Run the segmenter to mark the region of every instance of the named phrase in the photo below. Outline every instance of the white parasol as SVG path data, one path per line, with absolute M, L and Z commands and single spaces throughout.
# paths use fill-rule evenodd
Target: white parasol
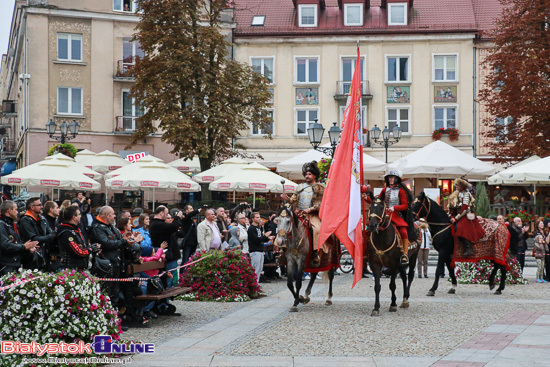
M 228 174 L 235 171 L 237 169 L 247 166 L 248 162 L 242 159 L 238 158 L 233 158 L 220 162 L 222 163 L 219 165 L 211 168 L 205 171 L 194 176 L 193 178 L 196 182 L 203 183 L 207 183 L 212 182 L 219 179 Z
M 108 150 L 102 152 L 92 156 L 92 155 L 87 156 L 78 162 L 93 170 L 103 174 L 118 169 L 130 163 L 124 159 L 117 154 Z
M 185 172 L 198 173 L 201 171 L 200 162 L 198 157 L 195 157 L 190 160 L 181 158 L 168 163 L 168 165 L 177 169 L 182 172 Z

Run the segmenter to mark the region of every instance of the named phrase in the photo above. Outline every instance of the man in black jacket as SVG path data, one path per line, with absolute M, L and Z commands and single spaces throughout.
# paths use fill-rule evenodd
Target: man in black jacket
M 90 233 L 90 243 L 97 243 L 101 245 L 103 255 L 110 261 L 113 268 L 113 277 L 118 278 L 121 274 L 122 253 L 125 248 L 134 243 L 133 239 L 124 240 L 119 230 L 114 225 L 116 218 L 113 208 L 109 206 L 105 206 L 100 209 L 99 214 L 94 220 Z M 105 282 L 102 288 L 109 294 L 113 306 L 118 308 L 119 298 L 119 282 Z
M 81 215 L 79 208 L 75 206 L 69 206 L 63 213 L 63 220 L 57 232 L 57 239 L 58 245 L 61 255 L 61 262 L 60 267 L 64 269 L 76 269 L 82 271 L 87 270 L 88 266 L 88 258 L 91 253 L 91 249 L 86 245 L 84 237 L 81 232 L 79 226 Z
M 15 202 L 6 199 L 0 206 L 0 276 L 17 271 L 21 265 L 24 257 L 31 257 L 34 252 L 39 249 L 37 241 L 29 241 L 22 243 L 18 230 L 15 224 L 17 217 L 17 206 Z
M 46 219 L 51 229 L 55 232 L 55 231 L 57 227 L 57 220 L 59 216 L 60 212 L 60 210 L 57 203 L 53 201 L 47 201 L 44 205 L 43 212 L 44 216 Z
M 252 222 L 248 229 L 248 241 L 250 256 L 251 264 L 255 271 L 257 278 L 258 283 L 262 272 L 264 260 L 264 243 L 268 241 L 273 240 L 274 236 L 271 236 L 271 232 L 266 232 L 264 235 L 261 226 L 261 221 L 259 212 L 253 212 L 251 218 Z
M 27 267 L 54 272 L 58 271 L 59 265 L 59 253 L 55 239 L 55 234 L 51 229 L 46 219 L 42 214 L 42 208 L 43 206 L 38 197 L 34 197 L 27 200 L 26 205 L 27 210 L 18 223 L 18 227 L 22 241 L 26 241 L 30 240 L 38 242 L 39 250 L 44 260 L 44 264 L 32 264 Z M 38 268 L 42 265 L 45 268 Z M 26 264 L 22 264 L 26 267 Z
M 183 217 L 183 214 L 180 210 L 176 215 L 171 223 L 167 223 L 166 220 L 169 210 L 164 206 L 158 206 L 154 213 L 154 218 L 150 221 L 149 231 L 153 247 L 160 247 L 161 243 L 165 241 L 169 244 L 165 254 L 166 258 L 166 269 L 168 270 L 175 269 L 178 265 L 178 261 L 181 257 L 181 253 L 177 241 L 176 234 L 179 232 L 178 236 L 183 237 L 184 235 L 180 230 L 182 226 L 180 221 Z M 177 280 L 177 270 L 170 271 Z M 172 286 L 172 282 L 168 281 L 167 289 Z
M 197 226 L 193 218 L 201 211 L 197 210 L 194 210 L 192 205 L 186 205 L 184 209 L 185 213 L 181 222 L 182 227 L 181 231 L 182 231 L 184 235 L 182 243 L 182 263 L 187 263 L 189 259 L 196 251 L 198 243 L 197 242 Z

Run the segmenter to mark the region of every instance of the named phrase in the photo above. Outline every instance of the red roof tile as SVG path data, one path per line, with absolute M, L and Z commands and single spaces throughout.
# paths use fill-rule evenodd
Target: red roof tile
M 371 0 L 371 7 L 364 12 L 364 25 L 360 27 L 343 26 L 343 9 L 338 8 L 338 0 L 326 0 L 326 9 L 321 12 L 318 22 L 318 27 L 313 28 L 297 27 L 297 11 L 294 7 L 292 0 L 234 0 L 235 19 L 237 24 L 234 35 L 236 37 L 258 36 L 263 35 L 284 36 L 348 34 L 354 35 L 363 34 L 403 34 L 463 32 L 486 32 L 493 27 L 492 19 L 500 14 L 502 6 L 498 0 L 415 0 L 413 7 L 409 9 L 408 26 L 387 26 L 387 9 L 380 7 L 382 0 Z M 254 15 L 266 15 L 265 26 L 251 26 L 251 22 Z

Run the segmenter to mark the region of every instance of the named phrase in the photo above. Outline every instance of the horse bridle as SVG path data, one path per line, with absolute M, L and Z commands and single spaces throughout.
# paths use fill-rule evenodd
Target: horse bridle
M 426 218 L 428 217 L 431 209 L 431 202 L 430 200 L 426 200 L 428 201 L 428 206 L 425 205 L 425 200 L 422 200 L 421 203 L 421 207 L 417 213 L 413 212 L 416 218 L 419 218 L 419 214 L 422 208 L 424 208 L 426 211 Z M 420 202 L 417 197 L 416 201 L 418 201 Z
M 381 216 L 376 215 L 378 214 L 372 213 L 369 216 L 369 218 L 375 218 L 379 220 L 380 221 L 379 224 L 380 228 L 383 230 L 387 229 L 391 223 L 391 217 L 386 214 L 386 208 L 387 210 L 385 203 L 382 202 L 384 201 L 379 201 L 383 203 L 384 207 L 384 208 Z M 387 218 L 388 220 L 388 222 L 386 226 L 384 228 L 384 222 Z M 393 212 L 390 214 L 393 215 Z
M 279 229 L 277 232 L 277 236 L 275 240 L 276 240 L 279 238 L 283 238 L 290 239 L 293 227 L 293 225 L 292 212 L 290 215 L 289 225 L 290 224 L 288 231 L 286 231 L 283 229 Z M 287 210 L 285 209 L 281 214 L 280 216 L 285 217 L 287 216 Z M 285 215 L 281 215 L 284 213 L 285 213 Z
M 413 214 L 417 217 L 415 218 L 419 218 L 419 214 L 422 208 L 426 209 L 426 218 L 428 218 L 431 208 L 431 202 L 430 200 L 425 198 L 421 202 L 421 207 L 417 213 L 413 212 Z M 435 234 L 432 239 L 433 239 L 437 236 L 451 227 L 452 223 L 451 224 L 447 223 L 437 223 L 425 221 L 429 225 L 445 225 L 446 227 Z M 425 205 L 425 201 L 428 201 L 428 206 Z M 418 199 L 415 200 L 419 201 Z

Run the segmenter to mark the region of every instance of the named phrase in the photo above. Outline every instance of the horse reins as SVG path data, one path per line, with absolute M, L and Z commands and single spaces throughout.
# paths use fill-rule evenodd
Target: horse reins
M 446 226 L 445 228 L 437 232 L 431 239 L 435 239 L 435 237 L 448 229 L 452 226 L 452 223 L 443 223 L 427 222 L 429 221 L 425 222 L 429 225 L 435 225 Z M 428 203 L 428 206 L 426 206 L 423 199 L 421 203 L 421 207 L 418 212 L 417 214 L 413 212 L 416 217 L 419 218 L 419 213 L 422 208 L 426 209 L 426 218 L 428 217 L 431 209 L 431 201 L 427 199 Z

